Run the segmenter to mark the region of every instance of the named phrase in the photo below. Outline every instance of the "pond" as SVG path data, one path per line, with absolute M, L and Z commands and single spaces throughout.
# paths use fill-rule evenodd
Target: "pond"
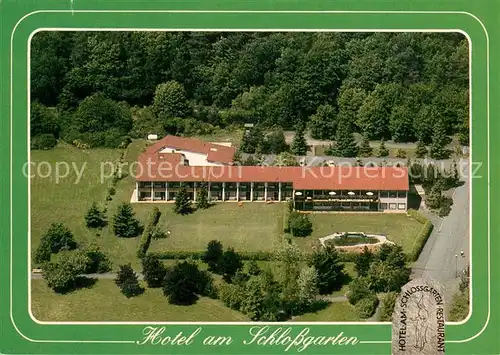
M 345 233 L 329 240 L 329 244 L 336 246 L 351 246 L 363 244 L 375 244 L 380 242 L 379 238 L 368 236 L 364 234 L 360 233 Z

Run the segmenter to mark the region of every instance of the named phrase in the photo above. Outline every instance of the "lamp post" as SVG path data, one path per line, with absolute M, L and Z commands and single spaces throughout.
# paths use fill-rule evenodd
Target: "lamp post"
M 458 276 L 457 264 L 458 256 L 459 255 L 455 254 L 455 278 L 459 277 Z

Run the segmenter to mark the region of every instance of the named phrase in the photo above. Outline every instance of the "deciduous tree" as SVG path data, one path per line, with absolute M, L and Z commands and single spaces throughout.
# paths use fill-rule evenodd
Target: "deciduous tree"
M 216 240 L 212 240 L 207 244 L 207 249 L 204 254 L 202 258 L 203 261 L 208 264 L 208 269 L 213 272 L 218 273 L 220 269 L 220 264 L 222 259 L 223 253 L 223 244 Z
M 156 87 L 152 108 L 157 117 L 164 119 L 179 117 L 181 118 L 186 116 L 188 112 L 188 106 L 185 91 L 183 85 L 174 80 L 173 80 L 160 84 Z

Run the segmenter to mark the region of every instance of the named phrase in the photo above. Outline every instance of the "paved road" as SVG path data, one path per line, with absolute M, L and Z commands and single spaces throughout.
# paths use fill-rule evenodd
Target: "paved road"
M 104 279 L 115 279 L 117 274 L 115 273 L 104 273 L 100 274 L 91 274 L 81 275 L 89 278 Z M 37 273 L 32 273 L 31 277 L 33 278 L 31 279 L 41 279 L 43 278 L 41 274 Z M 142 274 L 140 273 L 136 273 L 138 277 L 139 280 L 142 280 L 143 278 Z
M 424 248 L 417 261 L 413 266 L 413 277 L 426 276 L 432 277 L 445 285 L 446 289 L 446 298 L 450 300 L 451 295 L 456 292 L 460 279 L 461 272 L 469 264 L 469 179 L 466 177 L 464 185 L 455 189 L 453 196 L 453 205 L 450 214 L 443 218 L 441 218 L 427 214 L 431 219 L 434 224 L 434 230 Z M 461 251 L 464 251 L 464 257 L 461 256 Z

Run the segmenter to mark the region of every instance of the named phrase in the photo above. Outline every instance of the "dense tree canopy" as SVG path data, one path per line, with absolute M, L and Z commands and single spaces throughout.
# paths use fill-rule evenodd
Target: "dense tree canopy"
M 461 34 L 443 33 L 291 33 L 109 32 L 40 32 L 34 36 L 32 43 L 31 98 L 46 106 L 57 106 L 61 112 L 59 121 L 64 140 L 80 135 L 92 145 L 112 145 L 132 130 L 132 120 L 127 106 L 152 106 L 152 115 L 137 118 L 133 134 L 156 131 L 187 134 L 197 125 L 196 131 L 233 124 L 259 123 L 268 128 L 275 126 L 290 129 L 309 122 L 314 137 L 331 139 L 337 132 L 337 121 L 349 120 L 354 131 L 367 135 L 371 139 L 392 139 L 403 142 L 419 140 L 426 144 L 431 144 L 434 123 L 442 121 L 446 134 L 460 133 L 462 143 L 468 141 L 468 42 Z M 49 128 L 44 134 L 54 135 Z

